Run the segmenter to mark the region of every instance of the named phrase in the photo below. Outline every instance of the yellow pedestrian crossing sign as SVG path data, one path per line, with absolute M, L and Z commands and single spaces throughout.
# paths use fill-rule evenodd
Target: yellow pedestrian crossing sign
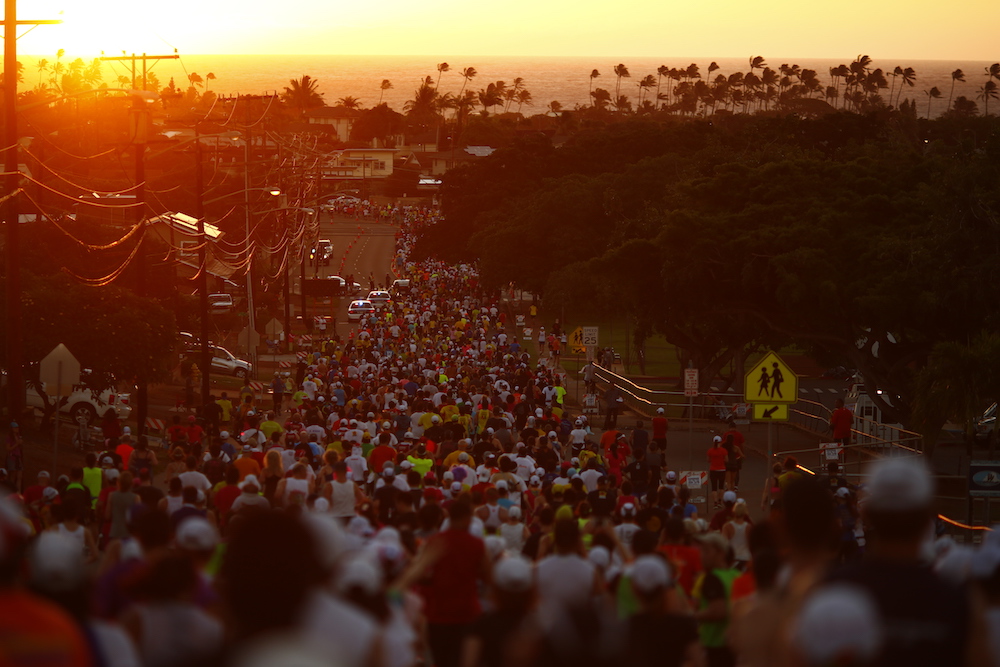
M 753 416 L 754 420 L 763 421 L 787 421 L 789 408 L 788 404 L 780 403 L 782 404 L 775 403 L 771 404 L 763 403 L 753 403 Z
M 744 397 L 747 402 L 769 404 L 784 404 L 798 402 L 798 377 L 776 353 L 769 351 L 763 358 L 755 364 L 745 376 Z
M 583 327 L 578 327 L 568 336 L 568 343 L 573 354 L 581 355 L 586 353 L 586 348 L 584 342 L 584 334 Z

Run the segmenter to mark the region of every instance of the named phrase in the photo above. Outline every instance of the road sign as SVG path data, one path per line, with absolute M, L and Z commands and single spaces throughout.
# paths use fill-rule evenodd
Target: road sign
M 734 423 L 738 425 L 746 425 L 750 423 L 749 417 L 752 412 L 752 408 L 750 404 L 746 403 L 738 403 L 733 406 Z
M 841 453 L 843 448 L 841 442 L 826 442 L 819 444 L 819 448 L 822 453 L 822 456 L 825 461 L 839 461 Z
M 708 471 L 682 471 L 681 473 L 680 482 L 681 486 L 694 490 L 702 488 L 708 480 Z
M 684 369 L 684 395 L 687 397 L 696 397 L 699 393 L 699 371 L 695 368 Z
M 519 327 L 523 327 L 525 323 L 525 317 L 523 314 L 520 314 L 516 315 L 516 326 Z
M 595 326 L 586 326 L 582 328 L 582 344 L 585 346 L 598 346 L 599 342 L 599 327 Z
M 532 340 L 533 329 L 527 327 L 522 330 L 523 339 L 521 339 L 528 341 Z
M 260 336 L 258 332 L 249 328 L 244 328 L 239 335 L 238 342 L 244 349 L 256 348 L 260 340 Z
M 753 403 L 753 419 L 760 421 L 788 421 L 788 404 Z
M 584 334 L 583 327 L 577 327 L 568 337 L 568 344 L 572 354 L 580 355 L 586 353 L 586 346 L 584 343 Z
M 283 325 L 280 321 L 273 317 L 266 326 L 265 330 L 266 334 L 272 337 L 276 337 L 280 335 L 283 331 Z
M 969 462 L 969 481 L 968 485 L 970 497 L 977 497 L 996 498 L 1000 497 L 1000 462 L 994 461 L 977 460 Z
M 752 403 L 771 404 L 779 403 L 784 404 L 795 403 L 798 399 L 798 377 L 777 354 L 769 351 L 762 360 L 755 364 L 745 376 L 744 393 L 745 400 Z
M 81 365 L 64 344 L 59 344 L 45 357 L 41 360 L 39 369 L 40 379 L 45 386 L 45 393 L 54 397 L 64 397 L 72 393 L 74 385 L 80 384 Z

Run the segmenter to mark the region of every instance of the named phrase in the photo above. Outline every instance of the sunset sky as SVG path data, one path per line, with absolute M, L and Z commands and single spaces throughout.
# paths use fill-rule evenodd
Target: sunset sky
M 999 0 L 810 0 L 719 0 L 709 3 L 675 0 L 513 0 L 481 6 L 460 0 L 179 0 L 156 3 L 145 0 L 19 0 L 19 19 L 63 18 L 63 26 L 41 26 L 18 41 L 21 54 L 49 54 L 62 47 L 73 57 L 128 52 L 169 53 L 174 46 L 183 54 L 324 54 L 395 55 L 684 56 L 734 57 L 757 53 L 813 58 L 842 57 L 864 52 L 875 57 L 988 60 L 1000 59 L 1000 41 L 995 30 L 1000 18 Z

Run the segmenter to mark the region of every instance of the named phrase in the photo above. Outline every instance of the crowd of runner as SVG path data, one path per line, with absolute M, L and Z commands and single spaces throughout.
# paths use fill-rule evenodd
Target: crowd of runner
M 401 225 L 410 229 L 417 229 L 422 226 L 437 223 L 441 218 L 439 208 L 433 207 L 384 203 L 380 204 L 366 199 L 346 198 L 332 200 L 324 207 L 329 213 L 355 219 Z
M 400 239 L 395 270 L 411 287 L 350 332 L 318 343 L 301 365 L 291 389 L 277 376 L 265 401 L 250 390 L 220 398 L 200 418 L 175 419 L 162 450 L 127 432 L 58 481 L 43 472 L 0 504 L 0 665 L 283 665 L 355 667 L 655 666 L 686 665 L 1000 665 L 1000 540 L 990 531 L 976 549 L 933 537 L 933 481 L 921 463 L 891 458 L 872 469 L 862 488 L 847 482 L 835 467 L 815 478 L 790 459 L 776 469 L 762 501 L 767 518 L 754 523 L 740 492 L 736 435 L 706 445 L 715 493 L 701 510 L 671 465 L 668 421 L 657 414 L 650 430 L 601 429 L 568 408 L 560 368 L 521 349 L 505 308 L 479 287 L 474 267 L 408 262 L 409 236 Z

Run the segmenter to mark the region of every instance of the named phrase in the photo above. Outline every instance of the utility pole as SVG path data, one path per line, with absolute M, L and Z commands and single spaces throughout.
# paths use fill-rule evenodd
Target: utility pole
M 208 405 L 210 393 L 211 352 L 209 346 L 208 267 L 208 241 L 205 229 L 205 217 L 203 197 L 204 182 L 201 143 L 197 126 L 195 124 L 195 146 L 196 168 L 195 172 L 196 208 L 195 212 L 198 230 L 200 237 L 198 286 L 199 294 L 201 337 L 199 366 L 202 374 L 201 389 L 202 406 Z
M 248 354 L 251 363 L 250 374 L 251 379 L 256 377 L 258 371 L 257 362 L 256 347 L 253 342 L 253 333 L 255 329 L 255 318 L 253 294 L 254 287 L 252 270 L 253 262 L 253 250 L 250 235 L 251 224 L 250 194 L 251 178 L 250 170 L 251 162 L 251 147 L 252 137 L 250 122 L 249 106 L 245 106 L 245 157 L 244 172 L 245 240 L 247 257 L 246 278 L 248 318 L 248 333 L 247 338 Z M 259 96 L 245 96 L 244 99 L 259 99 Z
M 3 87 L 4 123 L 4 146 L 8 148 L 4 153 L 4 198 L 6 285 L 6 309 L 5 317 L 6 343 L 7 397 L 8 421 L 19 419 L 24 406 L 25 389 L 23 371 L 20 238 L 18 193 L 19 189 L 18 145 L 19 137 L 17 118 L 17 26 L 59 24 L 60 20 L 17 20 L 17 0 L 4 0 L 5 9 L 4 26 L 4 83 Z
M 146 183 L 145 166 L 145 153 L 147 140 L 148 120 L 145 98 L 137 94 L 133 99 L 133 122 L 132 142 L 134 147 L 135 195 L 138 206 L 135 207 L 136 225 L 141 226 L 138 236 L 139 249 L 136 255 L 136 294 L 141 297 L 147 297 L 146 281 L 147 277 L 146 255 L 142 246 L 145 234 L 145 187 Z M 141 368 L 137 378 L 137 435 L 145 435 L 148 413 L 148 374 L 145 368 Z M 147 61 L 180 58 L 177 54 L 151 56 L 143 53 L 140 57 L 133 53 L 129 56 L 111 57 L 101 57 L 101 61 L 131 61 L 132 85 L 136 90 L 136 60 L 142 60 L 142 91 L 146 91 L 147 81 Z

